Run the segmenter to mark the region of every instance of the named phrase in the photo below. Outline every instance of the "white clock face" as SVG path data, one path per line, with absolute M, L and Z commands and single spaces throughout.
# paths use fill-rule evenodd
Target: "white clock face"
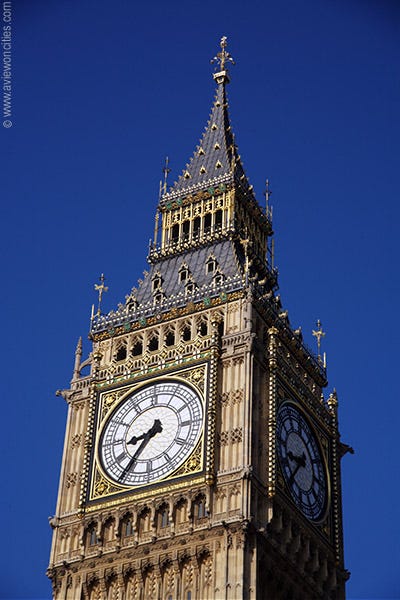
M 283 475 L 293 500 L 307 518 L 313 521 L 320 521 L 326 510 L 328 498 L 328 486 L 325 466 L 319 444 L 310 426 L 299 410 L 290 402 L 284 402 L 279 409 L 277 421 L 277 451 Z
M 193 451 L 201 435 L 203 427 L 203 406 L 199 396 L 190 386 L 170 380 L 151 384 L 129 395 L 116 409 L 106 423 L 102 432 L 99 447 L 99 457 L 104 470 L 114 481 L 127 486 L 139 486 L 151 483 L 164 478 L 177 469 Z

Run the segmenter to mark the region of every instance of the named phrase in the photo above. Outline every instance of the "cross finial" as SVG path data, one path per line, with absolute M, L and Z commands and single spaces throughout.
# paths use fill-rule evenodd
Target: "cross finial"
M 324 359 L 322 362 L 321 353 L 321 339 L 326 335 L 324 331 L 322 329 L 322 325 L 320 320 L 318 319 L 316 323 L 317 329 L 312 331 L 312 335 L 317 338 L 318 359 L 318 360 L 321 364 L 323 362 L 325 368 L 326 364 L 325 353 L 324 354 Z
M 227 36 L 222 36 L 220 43 L 221 51 L 211 60 L 211 64 L 215 62 L 219 63 L 219 72 L 214 74 L 214 79 L 219 83 L 229 81 L 228 75 L 226 71 L 226 63 L 230 62 L 235 65 L 235 63 L 230 53 L 226 50 L 227 44 Z
M 101 312 L 101 305 L 103 293 L 108 291 L 108 287 L 104 285 L 105 278 L 103 273 L 102 273 L 99 279 L 100 280 L 100 284 L 94 284 L 94 287 L 97 292 L 98 290 L 98 305 L 97 316 L 99 316 Z

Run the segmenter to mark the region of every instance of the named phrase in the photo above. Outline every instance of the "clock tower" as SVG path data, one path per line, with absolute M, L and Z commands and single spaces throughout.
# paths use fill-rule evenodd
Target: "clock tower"
M 323 394 L 328 381 L 323 363 L 305 347 L 300 330 L 294 330 L 277 294 L 277 272 L 271 261 L 272 214 L 258 203 L 244 171 L 229 120 L 226 87 L 229 82 L 228 63 L 233 62 L 222 37 L 215 74 L 216 92 L 206 130 L 182 174 L 170 188 L 165 180 L 156 210 L 155 230 L 148 257 L 149 269 L 116 310 L 104 315 L 100 309 L 92 317 L 90 335 L 93 351 L 82 361 L 82 343 L 78 343 L 70 388 L 59 392 L 69 405 L 56 514 L 51 520 L 53 539 L 48 573 L 56 600 L 179 600 L 244 599 L 289 600 L 343 599 L 346 578 L 343 555 L 340 459 L 348 448 L 339 441 L 337 393 Z M 100 297 L 105 289 L 103 279 L 97 287 Z

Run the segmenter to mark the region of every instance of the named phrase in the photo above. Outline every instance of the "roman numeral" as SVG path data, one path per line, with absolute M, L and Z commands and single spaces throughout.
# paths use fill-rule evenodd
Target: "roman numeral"
M 122 451 L 117 457 L 116 455 L 116 460 L 119 462 L 123 462 L 128 456 L 128 454 L 124 451 Z

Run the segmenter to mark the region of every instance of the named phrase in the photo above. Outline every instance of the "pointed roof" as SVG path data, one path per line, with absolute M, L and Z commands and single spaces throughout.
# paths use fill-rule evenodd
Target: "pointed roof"
M 220 70 L 212 75 L 217 84 L 215 99 L 207 125 L 198 145 L 186 167 L 178 179 L 162 197 L 161 202 L 167 201 L 188 193 L 222 184 L 232 183 L 235 181 L 246 189 L 250 188 L 236 145 L 229 118 L 226 85 L 229 81 L 229 76 L 225 66 L 226 61 L 233 62 L 232 58 L 226 50 L 226 37 L 222 37 L 221 42 L 221 51 L 217 55 L 214 60 L 219 62 Z

